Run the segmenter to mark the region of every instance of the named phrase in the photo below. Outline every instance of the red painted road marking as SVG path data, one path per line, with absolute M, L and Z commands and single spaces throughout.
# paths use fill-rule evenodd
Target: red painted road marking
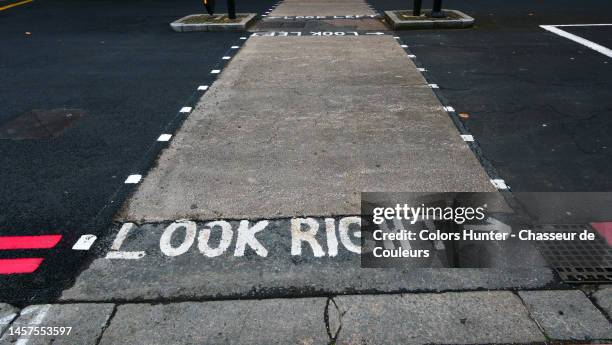
M 31 273 L 35 271 L 39 267 L 43 260 L 43 258 L 21 258 L 19 259 L 0 259 L 0 274 L 10 274 Z
M 0 237 L 0 250 L 32 249 L 46 249 L 53 248 L 61 239 L 62 235 L 42 235 L 40 236 L 10 236 Z
M 612 222 L 600 222 L 598 223 L 591 223 L 591 226 L 607 241 L 608 245 L 612 247 Z

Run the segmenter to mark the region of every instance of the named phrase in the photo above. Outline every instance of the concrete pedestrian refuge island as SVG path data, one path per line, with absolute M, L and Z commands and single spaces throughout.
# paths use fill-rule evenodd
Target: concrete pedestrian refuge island
M 224 218 L 239 219 L 360 214 L 360 191 L 494 191 L 489 178 L 457 130 L 446 112 L 414 64 L 392 36 L 367 36 L 347 37 L 251 37 L 194 109 L 159 160 L 157 165 L 145 178 L 120 215 L 121 220 L 153 222 L 186 218 L 202 220 Z

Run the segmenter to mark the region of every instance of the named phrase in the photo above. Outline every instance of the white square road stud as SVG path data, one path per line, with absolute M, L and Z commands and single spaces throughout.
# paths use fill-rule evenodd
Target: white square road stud
M 158 137 L 157 141 L 160 142 L 168 142 L 172 137 L 172 135 L 170 134 L 162 134 Z
M 133 175 L 129 175 L 127 179 L 126 179 L 124 183 L 127 184 L 137 184 L 141 181 L 142 177 L 142 175 L 134 174 Z
M 82 235 L 78 240 L 73 246 L 72 249 L 75 250 L 89 250 L 90 248 L 96 240 L 98 238 L 94 235 L 90 234 L 86 235 Z
M 492 179 L 491 181 L 494 186 L 499 190 L 506 190 L 510 188 L 508 187 L 503 179 Z

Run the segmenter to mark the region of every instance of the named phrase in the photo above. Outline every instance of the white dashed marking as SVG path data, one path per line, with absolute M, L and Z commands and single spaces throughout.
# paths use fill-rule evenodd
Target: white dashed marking
M 416 55 L 410 54 L 409 53 L 408 57 L 413 59 L 416 58 Z
M 445 111 L 449 112 L 453 112 L 456 110 L 453 107 L 449 106 L 445 106 L 444 109 Z
M 172 134 L 162 134 L 158 137 L 157 141 L 160 142 L 167 142 L 172 138 Z
M 213 74 L 218 74 L 222 71 L 218 69 L 214 69 L 213 71 L 212 69 L 210 73 Z
M 246 37 L 240 37 L 240 40 L 245 40 L 248 38 Z
M 88 235 L 82 235 L 78 240 L 73 246 L 72 249 L 75 250 L 89 250 L 97 238 L 96 236 L 91 234 L 86 234 Z
M 469 142 L 473 142 L 474 140 L 473 136 L 471 135 L 461 135 L 461 137 L 464 141 Z
M 127 184 L 137 184 L 141 181 L 142 177 L 142 175 L 135 174 L 133 175 L 129 175 L 127 179 L 126 179 L 124 183 Z
M 231 49 L 237 49 L 240 47 L 238 46 L 231 46 Z
M 433 89 L 439 89 L 439 86 L 436 84 L 429 84 L 428 86 Z
M 198 87 L 198 90 L 202 91 L 206 91 L 209 87 L 208 85 L 202 85 Z
M 224 60 L 228 60 L 232 58 L 229 56 L 223 56 L 222 59 Z
M 399 46 L 403 48 L 408 48 L 408 45 L 403 44 L 401 45 Z
M 503 179 L 492 179 L 491 182 L 497 189 L 502 190 L 507 190 L 508 188 L 508 187 Z
M 192 107 L 184 107 L 180 109 L 180 113 L 190 113 L 192 111 Z
M 427 72 L 427 69 L 423 68 L 419 68 L 417 69 L 421 72 Z

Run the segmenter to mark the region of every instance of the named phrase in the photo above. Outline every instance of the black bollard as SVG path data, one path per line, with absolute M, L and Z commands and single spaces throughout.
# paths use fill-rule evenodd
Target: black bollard
M 413 12 L 413 16 L 419 16 L 421 15 L 422 1 L 423 0 L 414 0 Z
M 446 17 L 445 13 L 442 10 L 442 0 L 434 0 L 433 2 L 433 6 L 432 10 L 429 14 L 430 17 L 437 18 L 442 18 Z
M 236 19 L 236 13 L 235 4 L 235 0 L 228 0 L 227 4 L 228 10 L 228 15 L 229 19 Z

